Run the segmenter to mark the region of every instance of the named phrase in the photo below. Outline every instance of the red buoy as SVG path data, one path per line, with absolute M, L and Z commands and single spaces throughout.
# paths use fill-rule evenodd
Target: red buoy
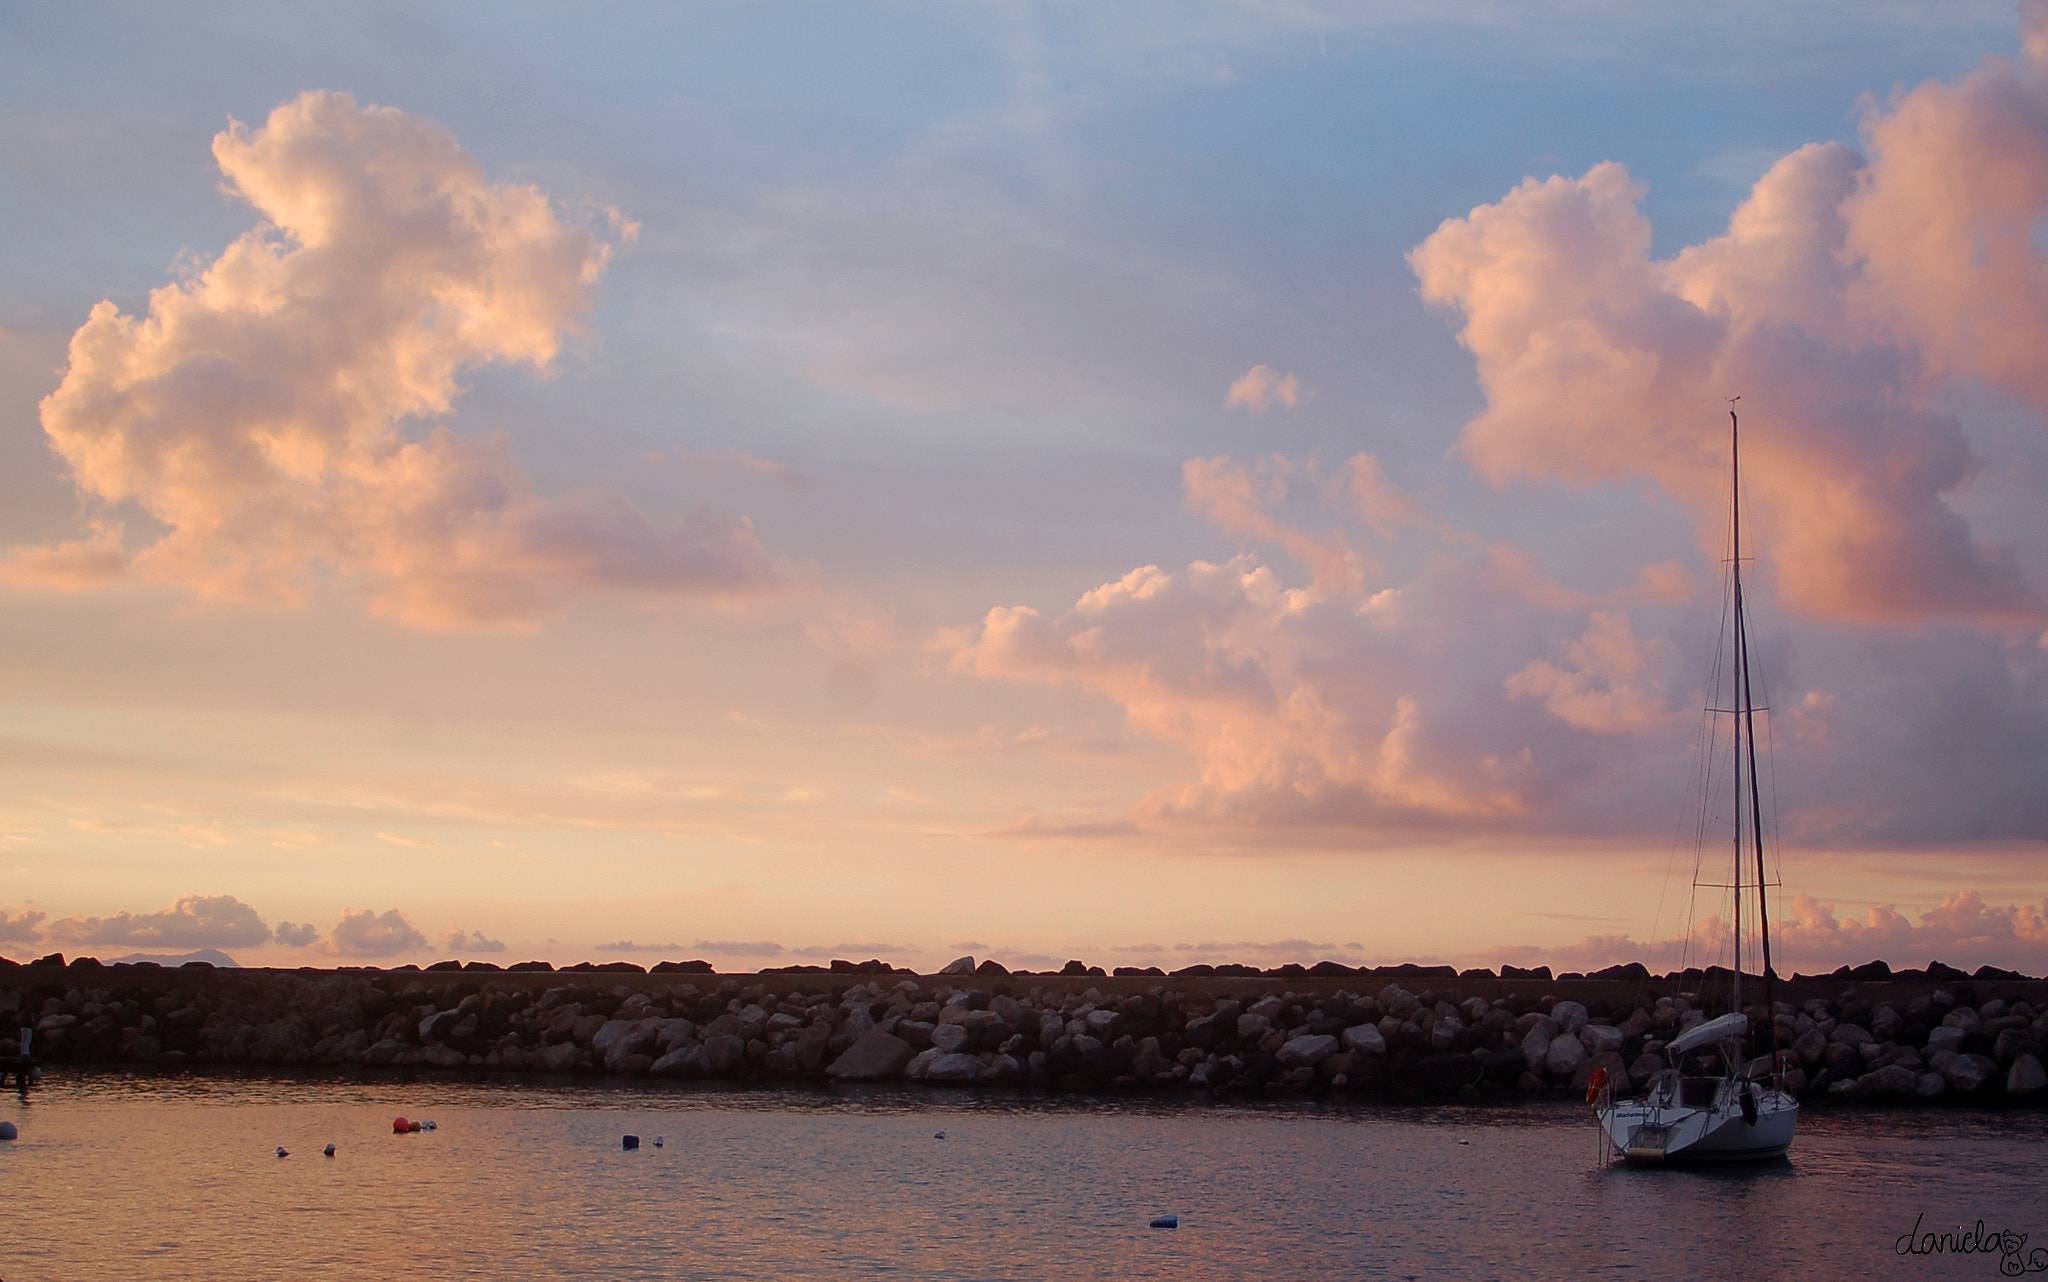
M 393 1125 L 394 1133 L 401 1134 L 407 1133 L 411 1129 L 407 1119 L 401 1115 L 395 1119 Z

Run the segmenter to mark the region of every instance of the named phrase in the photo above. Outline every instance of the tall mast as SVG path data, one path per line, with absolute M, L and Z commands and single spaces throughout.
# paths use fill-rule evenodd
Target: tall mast
M 1737 737 L 1746 755 L 1751 842 L 1754 850 L 1761 948 L 1767 1008 L 1772 1002 L 1773 971 L 1769 943 L 1765 861 L 1755 740 L 1754 701 L 1750 657 L 1740 571 L 1739 424 L 1731 408 L 1731 464 L 1735 471 L 1732 503 L 1736 560 L 1734 568 L 1734 609 L 1737 644 L 1740 722 Z M 1738 922 L 1740 914 L 1740 871 L 1743 859 L 1738 795 L 1736 905 Z M 1773 1037 L 1775 1043 L 1775 1017 L 1771 1013 Z M 1738 953 L 1737 982 L 1740 974 Z
M 1742 870 L 1744 857 L 1743 816 L 1740 800 L 1743 781 L 1743 740 L 1748 707 L 1747 692 L 1747 654 L 1741 580 L 1740 496 L 1739 477 L 1739 420 L 1731 407 L 1731 555 L 1732 599 L 1735 634 L 1736 731 L 1734 744 L 1737 803 L 1734 828 L 1733 933 L 1733 972 L 1731 986 L 1731 1012 L 1741 1011 L 1742 950 Z

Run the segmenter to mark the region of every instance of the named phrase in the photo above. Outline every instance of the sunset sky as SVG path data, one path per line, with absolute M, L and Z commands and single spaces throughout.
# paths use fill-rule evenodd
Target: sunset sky
M 2048 963 L 2048 4 L 1387 4 L 616 6 L 8 5 L 0 37 L 0 954 L 226 951 L 244 964 L 707 958 L 728 969 L 877 956 L 930 968 L 965 952 L 1022 967 L 1213 962 L 1677 963 L 1672 937 L 1717 905 L 1693 901 L 1688 784 L 1721 607 L 1728 397 L 1742 397 L 1752 596 L 1782 845 L 1781 966 Z

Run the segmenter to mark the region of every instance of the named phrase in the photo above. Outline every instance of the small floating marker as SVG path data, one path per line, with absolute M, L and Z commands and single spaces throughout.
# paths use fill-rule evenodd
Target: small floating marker
M 398 1116 L 393 1123 L 393 1131 L 397 1134 L 404 1134 L 415 1128 L 404 1116 Z
M 10 1121 L 0 1121 L 0 1140 L 12 1140 L 18 1138 L 19 1133 L 16 1124 Z
M 426 1131 L 433 1131 L 437 1129 L 437 1123 L 431 1120 L 420 1123 L 420 1128 Z
M 1456 1142 L 1462 1146 L 1469 1146 L 1472 1142 L 1468 1139 L 1460 1139 Z
M 333 1143 L 328 1143 L 323 1150 L 324 1156 L 331 1158 L 335 1156 L 337 1146 Z
M 664 1138 L 660 1136 L 656 1136 L 653 1141 L 653 1147 L 658 1148 L 662 1148 L 664 1145 Z
M 281 1159 L 286 1158 L 290 1155 L 287 1149 L 282 1146 L 276 1147 L 276 1156 Z
M 408 1123 L 408 1133 L 419 1133 L 425 1128 L 422 1122 L 415 1120 Z
M 942 1140 L 946 1138 L 946 1133 L 943 1131 L 939 1131 L 935 1133 L 934 1138 L 937 1139 Z
M 640 1136 L 633 1134 L 627 1134 L 622 1137 L 622 1149 L 626 1151 L 633 1151 L 638 1149 L 640 1145 Z
M 1153 1229 L 1178 1229 L 1178 1215 L 1167 1215 L 1150 1220 L 1149 1227 Z

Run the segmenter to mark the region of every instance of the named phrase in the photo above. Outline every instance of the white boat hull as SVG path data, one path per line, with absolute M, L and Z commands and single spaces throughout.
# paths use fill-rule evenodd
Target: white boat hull
M 1597 1112 L 1600 1124 L 1620 1156 L 1632 1162 L 1729 1161 L 1756 1161 L 1785 1156 L 1793 1140 L 1800 1108 L 1796 1100 L 1778 1091 L 1759 1092 L 1756 1121 L 1750 1122 L 1736 1102 L 1719 1102 L 1703 1108 L 1663 1105 L 1647 1100 L 1625 1100 L 1602 1106 Z

